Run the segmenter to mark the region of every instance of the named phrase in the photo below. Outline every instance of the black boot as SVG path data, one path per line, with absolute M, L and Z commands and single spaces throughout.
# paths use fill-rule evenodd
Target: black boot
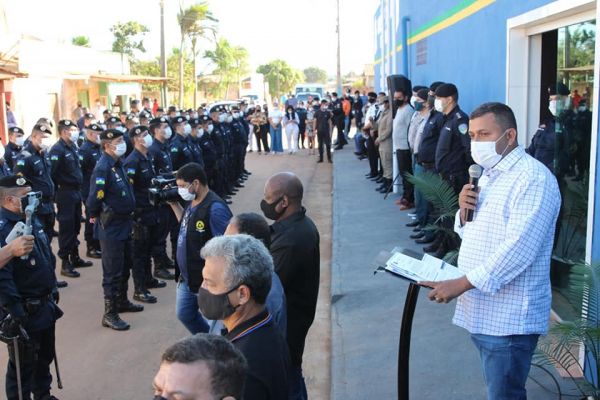
M 379 184 L 383 183 L 385 178 L 382 177 L 384 176 L 379 176 L 375 181 L 375 183 L 379 183 Z
M 167 255 L 162 255 L 164 256 L 158 256 L 154 257 L 154 263 L 155 267 L 170 269 L 174 269 L 175 268 L 175 264 L 174 263 Z
M 68 258 L 62 258 L 61 261 L 61 275 L 72 278 L 75 278 L 80 277 L 80 273 L 76 271 L 75 271 L 73 266 Z
M 159 279 L 168 280 L 173 280 L 175 279 L 175 275 L 168 271 L 167 269 L 163 268 L 156 268 L 155 266 L 154 272 L 154 276 Z
M 129 324 L 122 320 L 117 312 L 117 307 L 116 300 L 113 298 L 109 299 L 105 299 L 105 312 L 102 319 L 102 326 L 111 328 L 111 329 L 119 331 L 127 330 L 131 327 Z
M 153 278 L 145 284 L 147 289 L 158 288 L 163 288 L 167 286 L 166 282 Z
M 443 239 L 439 247 L 435 253 L 433 255 L 434 257 L 439 259 L 443 259 L 446 254 L 447 254 L 448 250 L 447 241 Z
M 101 257 L 101 251 L 93 246 L 93 245 L 88 243 L 87 246 L 86 256 L 89 258 L 100 259 Z
M 133 296 L 133 299 L 137 301 L 152 304 L 157 302 L 157 298 L 151 294 L 148 290 L 136 290 L 136 291 Z
M 423 251 L 427 253 L 436 253 L 441 244 L 443 239 L 442 235 L 438 234 L 430 245 L 423 248 Z
M 71 264 L 72 264 L 74 268 L 79 268 L 90 267 L 94 264 L 90 261 L 86 261 L 80 258 L 78 254 L 72 254 L 71 257 Z
M 140 312 L 144 310 L 144 307 L 141 305 L 135 304 L 129 301 L 127 297 L 127 292 L 122 292 L 117 297 L 117 310 L 119 313 L 132 312 Z M 135 299 L 135 294 L 134 297 Z

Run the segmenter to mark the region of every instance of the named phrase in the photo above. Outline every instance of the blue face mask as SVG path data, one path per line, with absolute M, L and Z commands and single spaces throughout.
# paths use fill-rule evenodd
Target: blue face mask
M 414 105 L 415 111 L 420 111 L 424 108 L 424 104 L 421 102 L 415 101 Z

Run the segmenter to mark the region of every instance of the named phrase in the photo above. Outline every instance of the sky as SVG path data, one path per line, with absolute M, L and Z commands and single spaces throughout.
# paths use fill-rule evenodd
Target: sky
M 252 71 L 265 62 L 278 58 L 285 60 L 293 67 L 300 70 L 313 65 L 319 66 L 333 76 L 336 71 L 336 0 L 208 0 L 212 12 L 218 20 L 218 35 L 227 39 L 234 45 L 244 46 L 249 52 Z M 46 40 L 69 42 L 73 36 L 89 36 L 93 49 L 110 50 L 113 38 L 109 29 L 114 23 L 136 20 L 151 29 L 144 41 L 147 53 L 138 57 L 148 59 L 160 55 L 160 21 L 159 0 L 104 0 L 100 1 L 82 0 L 0 0 L 0 7 L 4 4 L 9 27 L 12 32 L 29 34 Z M 365 64 L 372 63 L 374 58 L 373 15 L 380 0 L 340 0 L 341 64 L 342 73 L 354 72 L 361 73 Z M 164 0 L 165 4 L 166 45 L 168 54 L 170 48 L 179 46 L 180 37 L 176 17 L 179 8 L 180 0 Z M 199 73 L 209 73 L 212 68 L 199 60 Z M 185 7 L 196 2 L 191 0 L 181 0 Z M 211 43 L 205 42 L 203 48 L 211 47 Z

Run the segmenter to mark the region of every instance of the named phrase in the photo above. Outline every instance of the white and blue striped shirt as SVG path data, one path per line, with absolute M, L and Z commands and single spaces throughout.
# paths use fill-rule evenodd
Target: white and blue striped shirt
M 561 202 L 557 181 L 548 168 L 526 153 L 522 147 L 517 147 L 494 167 L 485 171 L 479 182 L 481 190 L 473 221 L 461 228 L 458 214 L 454 230 L 463 238 L 457 266 L 475 288 L 466 292 L 458 298 L 453 323 L 473 333 L 500 336 L 523 334 L 543 334 L 547 332 L 552 297 L 549 270 L 556 222 Z

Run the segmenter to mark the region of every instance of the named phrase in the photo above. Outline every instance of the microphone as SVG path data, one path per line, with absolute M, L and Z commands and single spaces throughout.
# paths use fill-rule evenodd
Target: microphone
M 468 171 L 470 178 L 469 183 L 474 186 L 473 190 L 476 191 L 478 184 L 479 179 L 483 173 L 483 169 L 479 164 L 474 164 L 469 167 Z M 472 222 L 474 215 L 474 210 L 467 209 L 465 219 L 466 222 Z

